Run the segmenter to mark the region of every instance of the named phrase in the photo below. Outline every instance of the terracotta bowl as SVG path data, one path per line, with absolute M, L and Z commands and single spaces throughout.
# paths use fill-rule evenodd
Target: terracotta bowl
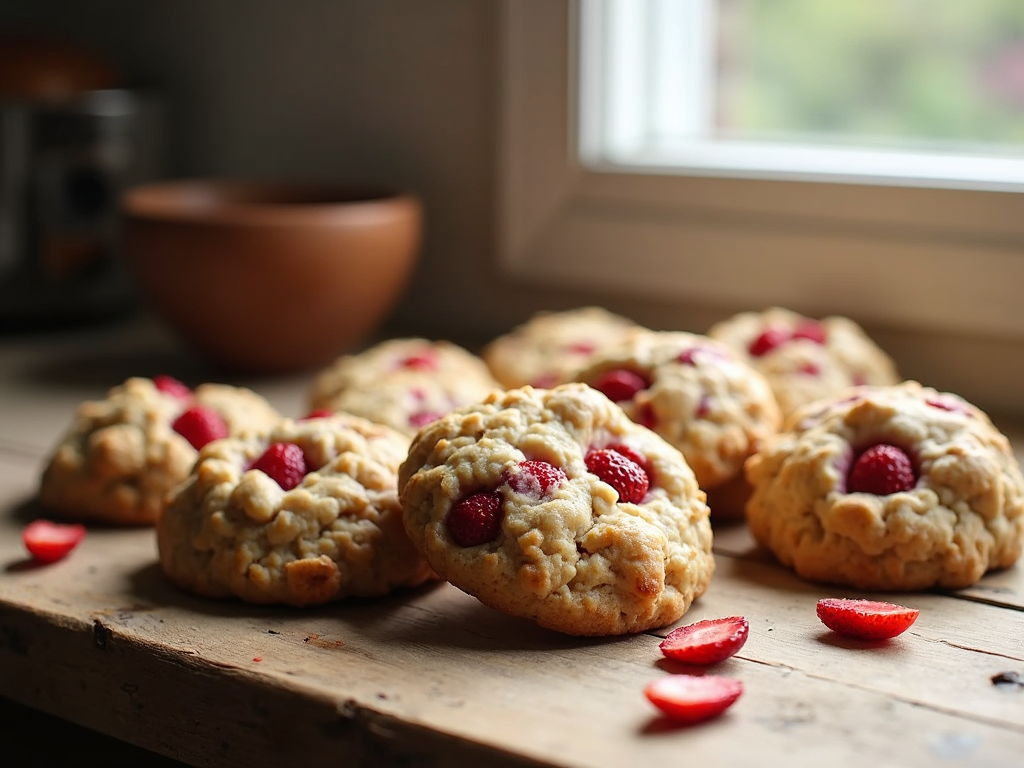
M 423 207 L 413 194 L 310 183 L 273 183 L 219 180 L 193 180 L 148 184 L 130 189 L 122 199 L 126 256 L 144 299 L 202 356 L 222 368 L 241 372 L 276 373 L 308 369 L 325 364 L 368 337 L 387 318 L 407 283 L 419 252 Z

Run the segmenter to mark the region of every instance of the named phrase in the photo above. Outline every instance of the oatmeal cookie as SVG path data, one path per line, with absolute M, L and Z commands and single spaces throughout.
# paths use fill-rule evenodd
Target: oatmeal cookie
M 832 396 L 852 386 L 867 385 L 889 386 L 901 381 L 894 362 L 853 320 L 839 316 L 825 317 L 819 321 L 783 308 L 776 307 L 760 312 L 745 312 L 712 326 L 707 334 L 727 344 L 767 378 L 785 417 L 806 403 Z
M 572 382 L 547 391 L 529 387 L 492 393 L 482 404 L 460 408 L 418 433 L 399 471 L 399 489 L 410 539 L 439 575 L 494 609 L 533 620 L 545 627 L 574 635 L 607 635 L 637 632 L 675 622 L 706 589 L 714 568 L 708 508 L 694 476 L 682 455 L 655 433 L 634 423 L 600 391 Z
M 493 340 L 484 348 L 481 354 L 495 376 L 505 387 L 514 388 L 526 385 L 545 388 L 570 381 L 575 372 L 586 365 L 593 354 L 619 341 L 639 326 L 631 320 L 598 307 L 584 307 L 560 312 L 540 312 L 508 333 Z
M 134 377 L 111 389 L 104 400 L 83 402 L 77 410 L 74 420 L 50 457 L 41 477 L 38 497 L 43 506 L 68 519 L 130 525 L 154 524 L 165 504 L 168 492 L 185 479 L 197 458 L 199 445 L 216 437 L 268 429 L 282 417 L 262 396 L 248 389 L 209 382 L 192 390 L 170 377 L 162 376 L 153 379 Z
M 1008 442 L 983 412 L 957 396 L 908 381 L 892 387 L 857 387 L 830 401 L 819 401 L 795 412 L 788 426 L 746 463 L 746 475 L 754 490 L 747 506 L 747 519 L 754 538 L 805 579 L 873 590 L 919 590 L 931 587 L 960 588 L 973 584 L 988 570 L 1009 567 L 1019 558 L 1024 542 L 1024 478 Z
M 411 338 L 386 340 L 361 353 L 340 358 L 319 373 L 314 380 L 309 397 L 310 410 L 343 411 L 387 425 L 408 435 L 415 434 L 418 429 L 458 406 L 478 402 L 492 390 L 501 388 L 481 359 L 463 348 L 450 342 Z
M 765 439 L 779 430 L 781 415 L 767 380 L 737 357 L 728 346 L 701 335 L 684 332 L 643 331 L 632 334 L 625 342 L 596 355 L 593 364 L 576 375 L 576 379 L 600 390 L 620 405 L 633 420 L 653 430 L 679 449 L 693 470 L 702 489 L 709 492 L 741 477 L 744 461 L 757 450 Z M 712 513 L 717 516 L 718 508 L 712 503 Z M 743 511 L 741 503 L 731 512 Z
M 161 568 L 174 583 L 197 594 L 216 598 L 237 597 L 248 602 L 308 606 L 353 596 L 378 597 L 397 587 L 417 585 L 436 577 L 416 553 L 405 533 L 397 491 L 397 469 L 408 450 L 408 438 L 394 430 L 346 413 L 300 420 L 283 419 L 269 434 L 222 440 L 207 445 L 187 481 L 176 492 L 156 528 Z

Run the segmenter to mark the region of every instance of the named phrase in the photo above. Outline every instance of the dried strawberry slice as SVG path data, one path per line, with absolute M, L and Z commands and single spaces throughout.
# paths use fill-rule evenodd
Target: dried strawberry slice
M 64 524 L 40 519 L 34 521 L 25 527 L 22 532 L 23 544 L 32 556 L 40 563 L 50 563 L 58 561 L 68 555 L 79 543 L 84 537 L 86 533 L 85 526 L 78 524 Z
M 172 428 L 198 450 L 208 443 L 228 436 L 229 432 L 227 425 L 223 417 L 216 411 L 206 406 L 198 405 L 186 410 L 176 418 L 172 424 Z
M 893 638 L 904 632 L 915 622 L 919 615 L 919 610 L 893 603 L 851 598 L 826 598 L 818 601 L 816 611 L 819 618 L 828 628 L 839 634 L 862 640 L 881 640 Z
M 502 475 L 501 483 L 507 483 L 515 492 L 539 499 L 547 497 L 554 488 L 568 481 L 564 470 L 547 462 L 535 460 L 527 460 L 517 464 L 514 469 L 508 470 Z
M 585 458 L 585 463 L 589 471 L 611 486 L 618 494 L 620 502 L 633 503 L 641 503 L 649 488 L 649 478 L 642 466 L 616 450 L 610 449 L 589 451 Z
M 743 685 L 741 680 L 734 678 L 710 675 L 693 675 L 677 674 L 658 679 L 647 685 L 644 691 L 646 697 L 667 716 L 677 721 L 689 724 L 708 720 L 721 714 L 735 702 L 743 693 Z
M 251 468 L 262 471 L 277 483 L 285 491 L 293 489 L 300 483 L 307 473 L 308 469 L 304 454 L 300 446 L 292 443 L 278 442 L 270 445 L 258 459 L 253 463 Z
M 665 656 L 679 662 L 695 665 L 710 665 L 718 663 L 732 656 L 740 650 L 747 640 L 749 632 L 749 624 L 746 618 L 739 616 L 704 620 L 672 630 L 661 643 L 660 647 Z
M 466 497 L 455 503 L 446 515 L 446 525 L 452 537 L 460 546 L 469 547 L 487 543 L 497 538 L 501 530 L 502 516 L 502 496 L 496 492 L 479 492 Z
M 633 371 L 625 369 L 614 369 L 601 374 L 592 382 L 591 386 L 600 391 L 614 402 L 620 402 L 632 400 L 635 395 L 649 386 L 649 382 L 641 375 Z
M 152 381 L 157 390 L 174 397 L 184 399 L 190 397 L 192 393 L 191 389 L 182 382 L 171 376 L 161 374 L 154 377 Z

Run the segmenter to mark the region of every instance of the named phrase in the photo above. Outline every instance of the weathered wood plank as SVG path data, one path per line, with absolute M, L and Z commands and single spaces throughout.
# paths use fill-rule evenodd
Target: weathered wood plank
M 32 459 L 0 457 L 0 682 L 7 696 L 195 765 L 267 765 L 316 759 L 358 766 L 379 750 L 396 764 L 551 764 L 582 767 L 706 761 L 718 765 L 782 761 L 795 765 L 848 764 L 866 759 L 921 766 L 959 757 L 973 765 L 1017 758 L 1024 747 L 1024 693 L 991 685 L 991 674 L 1023 667 L 1017 612 L 940 595 L 905 596 L 923 610 L 918 624 L 897 641 L 871 648 L 837 640 L 816 621 L 813 602 L 826 593 L 770 563 L 722 554 L 712 587 L 684 620 L 741 613 L 751 619 L 752 637 L 740 654 L 715 671 L 742 677 L 748 692 L 723 720 L 690 729 L 667 727 L 641 695 L 645 682 L 675 669 L 661 659 L 655 634 L 605 640 L 564 637 L 488 609 L 448 585 L 303 612 L 197 599 L 168 586 L 157 567 L 152 531 L 94 529 L 68 560 L 43 568 L 26 566 L 17 537 L 18 527 L 31 515 Z

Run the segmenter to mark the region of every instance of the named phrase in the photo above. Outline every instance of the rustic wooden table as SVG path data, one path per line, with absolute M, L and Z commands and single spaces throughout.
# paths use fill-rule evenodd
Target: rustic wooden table
M 545 765 L 585 767 L 638 765 L 1020 766 L 1024 753 L 1024 684 L 995 684 L 1000 675 L 1024 677 L 1024 566 L 990 575 L 970 590 L 887 596 L 920 609 L 918 623 L 894 641 L 873 645 L 844 640 L 828 632 L 814 615 L 817 598 L 852 593 L 802 582 L 757 550 L 743 526 L 716 529 L 717 575 L 682 623 L 709 617 L 744 614 L 752 627 L 746 647 L 715 671 L 742 678 L 746 693 L 723 717 L 696 727 L 678 727 L 662 719 L 641 693 L 646 682 L 674 671 L 657 649 L 665 630 L 620 638 L 580 639 L 556 634 L 492 611 L 448 584 L 401 593 L 379 601 L 354 601 L 314 610 L 276 609 L 194 598 L 167 585 L 157 566 L 153 531 L 91 528 L 82 545 L 65 561 L 39 568 L 26 559 L 19 530 L 40 512 L 32 503 L 39 471 L 81 399 L 96 398 L 128 376 L 170 373 L 193 383 L 213 377 L 169 339 L 144 327 L 96 329 L 75 334 L 0 338 L 0 696 L 188 764 L 203 766 L 358 765 Z M 242 382 L 262 392 L 287 414 L 302 411 L 305 377 Z

